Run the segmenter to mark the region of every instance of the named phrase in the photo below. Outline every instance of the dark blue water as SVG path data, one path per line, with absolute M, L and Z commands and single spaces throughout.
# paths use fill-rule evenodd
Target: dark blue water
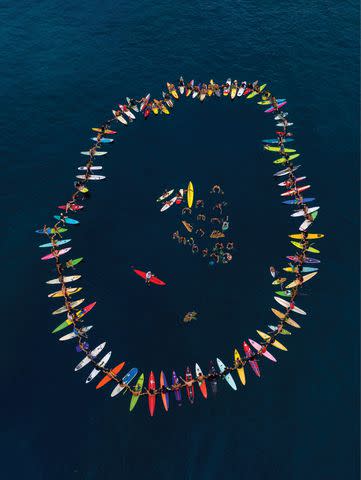
M 270 2 L 180 2 L 89 2 L 77 4 L 64 0 L 5 2 L 1 5 L 1 115 L 3 123 L 1 199 L 5 216 L 2 239 L 2 426 L 1 430 L 2 478 L 55 479 L 87 479 L 133 478 L 182 479 L 251 478 L 258 479 L 359 478 L 359 261 L 359 53 L 357 1 Z M 176 81 L 179 75 L 200 80 L 232 78 L 267 81 L 277 96 L 287 97 L 304 169 L 322 208 L 314 231 L 327 233 L 321 243 L 323 270 L 308 290 L 312 294 L 297 302 L 309 312 L 302 330 L 288 340 L 289 353 L 277 352 L 278 365 L 262 363 L 262 379 L 248 375 L 247 387 L 234 394 L 225 384 L 217 398 L 204 402 L 197 390 L 195 406 L 175 407 L 167 415 L 158 403 L 155 419 L 149 417 L 145 400 L 129 415 L 129 398 L 109 399 L 108 390 L 98 392 L 84 382 L 87 373 L 72 373 L 78 358 L 73 346 L 61 344 L 49 333 L 56 324 L 44 282 L 54 276 L 42 262 L 33 229 L 49 222 L 56 206 L 68 199 L 75 167 L 81 164 L 78 152 L 88 146 L 89 128 L 108 118 L 112 107 L 127 95 L 138 97 L 149 92 L 158 98 L 167 81 Z M 175 369 L 183 373 L 185 366 L 199 362 L 205 369 L 209 359 L 218 356 L 231 364 L 233 349 L 272 319 L 269 308 L 272 302 L 268 265 L 283 266 L 283 256 L 290 253 L 287 236 L 293 229 L 287 208 L 279 203 L 269 155 L 262 153 L 259 140 L 271 136 L 271 122 L 253 102 L 214 101 L 204 103 L 181 101 L 172 116 L 142 121 L 122 130 L 103 163 L 108 180 L 95 187 L 79 228 L 72 231 L 74 254 L 86 256 L 81 283 L 89 300 L 99 301 L 91 317 L 93 345 L 108 339 L 114 363 L 125 359 L 145 372 Z M 161 218 L 152 200 L 167 186 L 185 184 L 191 178 L 198 192 L 205 192 L 212 183 L 221 182 L 231 206 L 232 234 L 239 247 L 232 265 L 214 270 L 169 239 L 178 222 L 174 211 Z M 129 269 L 131 264 L 151 268 L 169 283 L 169 289 L 144 288 Z M 183 314 L 192 308 L 200 311 L 199 320 L 186 327 L 179 324 Z

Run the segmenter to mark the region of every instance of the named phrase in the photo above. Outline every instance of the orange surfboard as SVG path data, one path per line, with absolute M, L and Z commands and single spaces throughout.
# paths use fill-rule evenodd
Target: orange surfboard
M 98 389 L 102 387 L 112 380 L 112 377 L 108 374 L 106 375 L 105 375 L 101 381 L 97 384 L 96 389 Z M 122 362 L 112 369 L 111 370 L 110 372 L 115 375 L 119 373 L 124 366 L 126 362 Z

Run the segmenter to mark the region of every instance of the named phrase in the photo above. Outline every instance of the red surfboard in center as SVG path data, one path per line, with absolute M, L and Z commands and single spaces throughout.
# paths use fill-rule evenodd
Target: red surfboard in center
M 152 276 L 150 279 L 150 283 L 151 283 L 162 286 L 166 285 L 167 284 L 155 276 Z M 137 269 L 133 269 L 134 272 L 139 276 L 144 279 L 146 279 L 146 272 Z

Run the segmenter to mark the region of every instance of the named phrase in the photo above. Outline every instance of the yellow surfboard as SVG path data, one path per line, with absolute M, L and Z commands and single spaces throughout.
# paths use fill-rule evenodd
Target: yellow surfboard
M 310 233 L 308 235 L 306 231 L 306 239 L 311 239 L 311 240 L 315 239 L 319 239 L 324 237 L 324 234 L 320 234 Z M 298 239 L 302 239 L 304 238 L 303 234 L 290 234 L 289 237 L 291 238 Z
M 245 372 L 243 367 L 239 367 L 241 368 L 237 368 L 237 372 L 239 376 L 241 382 L 244 386 L 246 383 L 246 379 Z M 235 349 L 234 352 L 234 358 L 235 362 L 241 361 L 241 357 L 237 349 Z
M 278 341 L 276 340 L 275 340 L 269 345 L 271 345 L 279 349 L 284 351 L 288 351 L 286 347 Z M 261 331 L 257 330 L 257 332 L 261 338 L 267 341 L 268 340 L 271 338 L 269 335 Z
M 293 288 L 302 284 L 306 282 L 315 276 L 318 272 L 313 272 L 303 276 L 303 280 L 301 283 L 301 281 L 297 279 L 292 282 L 286 286 L 286 289 L 291 288 Z
M 66 292 L 69 296 L 73 294 L 77 293 L 82 290 L 82 287 L 72 287 L 74 288 L 70 288 L 66 289 Z M 64 294 L 62 290 L 59 290 L 59 291 L 52 293 L 51 293 L 47 296 L 50 298 L 56 298 L 64 296 Z
M 194 188 L 192 182 L 190 181 L 187 188 L 187 199 L 188 207 L 191 208 L 193 204 L 194 196 Z
M 272 312 L 280 319 L 284 321 L 286 323 L 295 328 L 301 328 L 301 327 L 297 322 L 287 317 L 286 319 L 286 315 L 278 310 L 271 308 Z

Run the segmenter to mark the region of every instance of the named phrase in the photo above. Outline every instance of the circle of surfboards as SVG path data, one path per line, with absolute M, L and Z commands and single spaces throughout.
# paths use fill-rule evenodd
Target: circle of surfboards
M 255 330 L 261 339 L 257 342 L 251 338 L 242 342 L 243 357 L 235 347 L 231 366 L 227 366 L 220 358 L 216 358 L 217 369 L 211 360 L 208 373 L 204 374 L 199 364 L 195 363 L 195 377 L 189 365 L 185 370 L 184 378 L 172 371 L 170 384 L 164 372 L 160 372 L 158 385 L 153 370 L 149 374 L 147 384 L 145 374 L 132 367 L 124 376 L 118 375 L 127 363 L 123 360 L 109 368 L 109 362 L 112 355 L 111 350 L 99 358 L 107 343 L 103 342 L 96 347 L 90 347 L 88 333 L 94 325 L 84 325 L 84 318 L 96 305 L 95 301 L 79 308 L 86 299 L 71 300 L 71 296 L 81 291 L 82 287 L 68 286 L 83 276 L 73 273 L 73 269 L 83 261 L 83 257 L 72 258 L 63 263 L 61 257 L 71 251 L 73 247 L 58 248 L 71 242 L 71 238 L 63 238 L 70 226 L 80 224 L 79 220 L 69 217 L 67 213 L 76 214 L 84 208 L 77 203 L 78 198 L 88 193 L 87 182 L 105 180 L 105 176 L 92 173 L 103 169 L 102 165 L 92 165 L 95 158 L 105 156 L 108 152 L 99 150 L 105 145 L 110 146 L 115 140 L 108 135 L 116 135 L 118 131 L 109 129 L 113 124 L 126 126 L 140 115 L 147 119 L 151 114 L 170 113 L 164 104 L 171 109 L 182 96 L 196 98 L 202 102 L 209 97 L 229 97 L 233 102 L 261 96 L 260 105 L 272 104 L 262 93 L 267 84 L 259 85 L 255 82 L 251 86 L 245 82 L 227 80 L 225 86 L 217 89 L 213 80 L 208 84 L 195 85 L 193 80 L 186 84 L 181 76 L 177 89 L 173 84 L 167 83 L 168 94 L 163 92 L 164 103 L 151 99 L 150 94 L 145 96 L 139 106 L 127 99 L 128 105 L 119 105 L 118 109 L 113 111 L 113 117 L 104 123 L 103 128 L 93 127 L 92 131 L 101 135 L 90 138 L 94 143 L 90 150 L 79 152 L 89 158 L 87 164 L 77 168 L 84 173 L 76 175 L 75 190 L 70 199 L 65 205 L 58 205 L 61 215 L 53 215 L 56 222 L 52 227 L 45 226 L 35 231 L 45 235 L 49 241 L 38 246 L 42 248 L 50 248 L 50 253 L 40 257 L 44 261 L 54 259 L 59 276 L 45 282 L 50 285 L 60 285 L 61 289 L 48 294 L 48 298 L 62 298 L 65 304 L 53 311 L 53 315 L 66 313 L 66 319 L 53 329 L 53 334 L 71 326 L 72 331 L 60 337 L 59 341 L 77 340 L 77 350 L 86 356 L 74 367 L 76 372 L 87 366 L 93 366 L 84 383 L 92 382 L 99 374 L 104 375 L 95 388 L 99 389 L 110 383 L 116 383 L 109 396 L 113 397 L 122 392 L 131 394 L 129 410 L 133 410 L 140 398 L 147 397 L 150 416 L 154 415 L 157 397 L 161 398 L 165 411 L 169 411 L 171 395 L 178 405 L 182 403 L 182 390 L 192 405 L 196 397 L 194 388 L 197 383 L 202 396 L 208 398 L 208 387 L 213 394 L 217 393 L 219 380 L 224 380 L 234 391 L 238 388 L 233 375 L 237 374 L 242 385 L 246 385 L 246 367 L 249 366 L 257 377 L 261 376 L 259 363 L 262 357 L 277 363 L 276 357 L 269 350 L 276 349 L 287 352 L 287 347 L 275 337 L 292 335 L 286 326 L 297 329 L 302 326 L 289 315 L 294 314 L 304 316 L 308 313 L 294 304 L 299 288 L 317 275 L 320 261 L 316 258 L 308 257 L 309 253 L 320 254 L 319 250 L 313 247 L 309 241 L 323 238 L 323 234 L 309 233 L 308 229 L 314 222 L 319 212 L 319 206 L 309 208 L 306 216 L 303 207 L 314 201 L 314 197 L 303 197 L 301 193 L 309 189 L 310 185 L 297 185 L 307 178 L 303 175 L 291 182 L 291 175 L 302 166 L 292 162 L 301 155 L 292 148 L 283 149 L 290 156 L 273 160 L 274 165 L 282 164 L 286 167 L 273 174 L 276 179 L 284 179 L 277 185 L 285 189 L 280 195 L 291 199 L 283 200 L 284 204 L 299 207 L 290 217 L 304 217 L 298 233 L 290 234 L 291 243 L 297 250 L 295 254 L 285 257 L 291 263 L 282 269 L 288 274 L 297 274 L 292 281 L 276 274 L 274 267 L 270 269 L 274 285 L 281 285 L 281 289 L 275 291 L 275 301 L 286 310 L 280 311 L 272 307 L 271 311 L 277 320 L 276 325 L 268 325 L 268 331 Z M 283 98 L 277 100 L 278 108 L 268 107 L 265 113 L 275 113 L 276 127 L 284 127 L 285 133 L 292 124 L 286 119 L 288 113 L 280 110 L 288 102 Z M 161 211 L 165 211 L 177 201 L 177 195 L 166 200 L 174 193 L 173 189 L 158 197 L 157 201 L 164 202 Z M 280 152 L 279 137 L 262 140 L 266 152 Z M 195 193 L 193 183 L 189 182 L 187 188 L 187 204 L 191 209 Z M 165 287 L 165 282 L 153 275 L 149 283 Z M 133 267 L 134 273 L 146 280 L 146 272 Z M 285 143 L 294 142 L 294 137 L 284 136 Z

